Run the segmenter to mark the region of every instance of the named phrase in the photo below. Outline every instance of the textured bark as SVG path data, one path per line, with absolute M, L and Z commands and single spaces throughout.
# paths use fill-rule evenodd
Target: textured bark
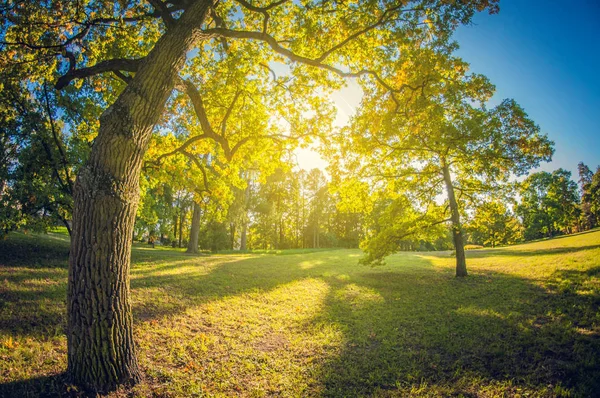
M 189 243 L 188 241 L 187 253 L 198 253 L 198 243 L 200 226 L 201 214 L 201 208 L 198 203 L 194 202 L 192 221 L 191 225 Z
M 444 180 L 446 185 L 447 192 L 451 213 L 451 219 L 453 239 L 455 248 L 456 258 L 456 277 L 462 277 L 467 276 L 466 259 L 464 248 L 464 244 L 462 232 L 462 227 L 460 221 L 460 216 L 450 172 L 448 167 L 445 163 L 442 168 Z
M 68 305 L 68 328 L 67 332 L 69 381 L 84 388 L 102 392 L 110 391 L 120 384 L 138 382 L 141 376 L 136 358 L 133 337 L 129 278 L 130 254 L 134 222 L 139 196 L 138 184 L 142 160 L 154 127 L 173 88 L 178 72 L 185 62 L 186 54 L 199 38 L 199 29 L 212 3 L 208 1 L 199 1 L 192 4 L 173 28 L 160 38 L 151 52 L 144 60 L 134 78 L 117 99 L 101 116 L 99 133 L 94 143 L 89 160 L 79 173 L 74 189 L 73 232 L 69 262 Z

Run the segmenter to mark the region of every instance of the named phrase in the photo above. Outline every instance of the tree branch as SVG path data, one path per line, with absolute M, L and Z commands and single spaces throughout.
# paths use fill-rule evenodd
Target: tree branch
M 223 136 L 225 136 L 227 124 L 227 122 L 231 114 L 236 103 L 242 92 L 242 90 L 238 89 L 230 105 L 227 110 L 225 115 L 221 123 L 220 129 L 222 137 Z
M 58 137 L 58 133 L 57 133 L 54 119 L 52 115 L 50 104 L 48 91 L 46 81 L 43 86 L 44 97 L 45 103 L 46 112 L 47 112 L 54 141 L 59 151 L 61 157 L 61 161 L 65 175 L 68 185 L 68 194 L 73 195 L 73 185 L 71 177 L 68 169 L 69 163 L 67 159 L 65 151 L 61 142 Z
M 157 14 L 161 17 L 167 28 L 167 29 L 171 29 L 175 24 L 175 20 L 172 16 L 166 4 L 159 0 L 147 0 L 155 9 Z
M 132 81 L 132 77 L 125 74 L 122 71 L 118 70 L 114 70 L 116 71 L 112 71 L 115 76 L 120 79 L 127 84 L 128 84 Z
M 401 9 L 404 4 L 401 3 L 397 6 L 386 9 L 375 23 L 371 24 L 360 30 L 352 34 L 343 40 L 326 51 L 319 57 L 315 60 L 319 62 L 323 61 L 332 53 L 343 47 L 350 42 L 355 39 L 362 35 L 367 33 L 372 30 L 391 21 L 385 18 L 390 14 Z M 414 9 L 409 9 L 405 10 L 399 11 L 402 13 L 417 11 Z
M 204 187 L 204 191 L 210 193 L 211 193 L 209 186 L 207 173 L 205 168 L 200 161 L 197 156 L 195 156 L 192 154 L 184 150 L 180 150 L 179 152 L 186 156 L 189 159 L 199 168 L 203 176 Z
M 313 59 L 299 55 L 284 47 L 272 36 L 264 32 L 248 31 L 240 31 L 221 28 L 212 28 L 203 31 L 204 34 L 215 37 L 224 37 L 238 39 L 258 40 L 266 43 L 274 51 L 279 54 L 284 56 L 294 62 L 301 63 L 323 69 L 345 78 L 356 78 L 368 75 L 375 79 L 378 83 L 391 93 L 399 93 L 408 88 L 414 91 L 420 89 L 422 85 L 414 86 L 405 83 L 397 88 L 391 86 L 375 71 L 364 69 L 355 72 L 349 71 L 347 72 L 328 64 L 323 63 L 319 60 L 322 56 Z M 393 98 L 397 103 L 397 98 Z
M 186 93 L 190 99 L 197 117 L 198 117 L 203 133 L 200 137 L 205 138 L 211 138 L 219 144 L 225 153 L 225 157 L 230 160 L 232 156 L 230 146 L 228 140 L 221 135 L 216 133 L 211 124 L 208 118 L 200 92 L 191 81 L 182 79 L 178 88 L 182 85 Z M 195 137 L 192 137 L 185 145 Z
M 210 194 L 208 179 L 208 175 L 204 166 L 200 161 L 198 157 L 189 152 L 185 150 L 191 143 L 187 144 L 187 143 L 180 147 L 170 152 L 161 155 L 155 160 L 151 162 L 160 167 L 161 160 L 167 157 L 172 156 L 178 154 L 182 154 L 194 163 L 200 170 L 203 176 L 204 187 L 204 191 L 209 192 Z M 197 140 L 201 137 L 192 137 Z
M 102 61 L 93 66 L 79 69 L 75 69 L 75 59 L 72 53 L 65 52 L 65 55 L 70 61 L 69 71 L 58 79 L 54 87 L 59 90 L 67 86 L 71 81 L 75 79 L 88 77 L 107 72 L 125 71 L 132 72 L 136 72 L 138 69 L 141 62 L 144 58 L 132 59 L 114 59 Z
M 185 150 L 194 143 L 203 139 L 211 138 L 209 135 L 203 134 L 202 135 L 196 136 L 190 138 L 186 141 L 179 147 L 169 152 L 163 154 L 158 157 L 155 161 L 155 163 L 160 163 L 161 160 L 167 157 L 168 157 Z
M 66 23 L 71 23 L 83 26 L 82 30 L 73 36 L 67 38 L 64 42 L 55 44 L 34 44 L 23 41 L 8 42 L 4 41 L 0 42 L 0 45 L 25 47 L 33 50 L 56 49 L 62 49 L 76 41 L 84 38 L 94 26 L 100 26 L 115 23 L 133 23 L 141 21 L 148 18 L 156 18 L 161 16 L 156 11 L 155 13 L 145 14 L 129 17 L 120 18 L 108 17 L 103 17 L 97 18 L 90 20 L 84 21 L 72 20 L 63 22 Z M 31 25 L 47 25 L 47 22 L 37 22 L 33 21 L 28 23 Z M 176 7 L 169 8 L 169 13 L 182 8 Z
M 263 27 L 262 32 L 266 34 L 267 32 L 270 16 L 268 12 L 269 10 L 285 3 L 290 0 L 280 0 L 270 4 L 264 7 L 258 7 L 251 4 L 245 0 L 234 0 L 239 4 L 245 8 L 251 11 L 263 14 Z
M 400 235 L 394 235 L 393 238 L 399 240 L 401 240 L 411 235 L 413 235 L 422 230 L 425 230 L 437 225 L 451 221 L 450 217 L 447 219 L 439 220 L 425 225 L 417 226 L 413 229 L 408 232 L 405 233 Z M 424 214 L 424 215 L 418 218 L 415 222 L 419 221 L 424 220 L 427 215 L 428 214 Z

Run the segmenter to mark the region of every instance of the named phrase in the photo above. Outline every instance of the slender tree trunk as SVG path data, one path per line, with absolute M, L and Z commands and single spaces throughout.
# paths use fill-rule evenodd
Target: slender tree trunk
M 456 200 L 453 184 L 448 166 L 444 162 L 443 167 L 443 172 L 444 180 L 446 185 L 451 214 L 452 232 L 456 255 L 456 277 L 462 277 L 467 276 L 466 259 L 464 248 L 464 244 L 460 219 L 459 209 Z
M 319 220 L 317 216 L 315 216 L 315 220 L 314 239 L 314 247 L 317 248 L 319 247 Z
M 172 28 L 160 38 L 143 62 L 135 76 L 113 104 L 101 115 L 99 132 L 88 161 L 78 175 L 74 189 L 73 233 L 70 248 L 67 312 L 68 380 L 72 383 L 87 389 L 104 392 L 114 389 L 119 384 L 135 384 L 141 377 L 136 357 L 133 336 L 129 278 L 130 256 L 134 222 L 139 198 L 139 179 L 142 162 L 153 129 L 173 88 L 178 72 L 184 64 L 187 53 L 199 38 L 198 30 L 205 19 L 212 1 L 200 0 L 192 4 Z
M 179 236 L 178 247 L 180 248 L 184 247 L 182 246 L 183 230 L 183 225 L 185 220 L 185 216 L 186 210 L 187 210 L 183 204 L 182 205 L 180 209 L 179 231 Z
M 307 232 L 306 223 L 306 206 L 304 192 L 303 190 L 302 195 L 302 230 L 301 228 L 302 236 L 302 249 L 306 248 L 306 235 L 308 231 Z
M 187 253 L 198 253 L 198 243 L 200 226 L 201 214 L 201 207 L 198 203 L 194 202 L 193 213 L 189 240 L 187 249 Z
M 244 203 L 243 212 L 244 212 L 242 220 L 240 240 L 240 251 L 247 251 L 247 239 L 248 217 L 248 208 L 250 200 L 251 190 L 251 180 L 249 177 L 247 184 L 244 194 Z
M 233 221 L 231 224 L 230 222 L 230 250 L 234 250 L 235 245 L 235 241 L 236 225 Z
M 240 241 L 240 250 L 242 251 L 246 251 L 247 249 L 247 223 L 245 220 L 242 224 L 241 234 Z
M 72 236 L 72 229 L 70 224 L 68 220 L 63 217 L 59 214 L 58 213 L 58 217 L 66 228 L 68 232 L 70 239 Z M 0 185 L 0 192 L 2 192 L 2 189 Z
M 320 248 L 320 230 L 318 222 L 317 221 L 316 234 L 316 241 L 317 243 L 316 247 L 319 248 Z
M 285 236 L 285 231 L 283 223 L 283 219 L 281 218 L 279 222 L 279 248 L 282 249 L 284 248 Z
M 173 226 L 174 242 L 178 241 L 177 240 L 178 234 L 178 221 L 179 217 L 177 213 L 173 218 Z
M 294 230 L 295 230 L 295 248 L 299 248 L 300 246 L 300 223 L 299 206 L 299 202 L 297 199 L 296 204 L 296 222 Z

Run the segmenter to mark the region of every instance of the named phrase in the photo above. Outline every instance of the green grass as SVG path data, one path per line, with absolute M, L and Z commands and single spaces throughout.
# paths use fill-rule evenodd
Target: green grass
M 136 339 L 145 380 L 132 391 L 116 391 L 112 396 L 188 397 L 193 396 L 341 396 L 440 396 L 471 397 L 594 396 L 600 389 L 600 231 L 516 246 L 468 251 L 469 278 L 453 278 L 453 258 L 447 253 L 403 253 L 389 257 L 387 266 L 372 268 L 358 265 L 359 250 L 299 251 L 284 256 L 269 254 L 239 254 L 192 256 L 178 251 L 138 244 L 133 248 L 132 290 Z M 61 381 L 66 366 L 65 311 L 68 243 L 64 234 L 32 235 L 13 234 L 0 243 L 0 396 L 78 395 Z

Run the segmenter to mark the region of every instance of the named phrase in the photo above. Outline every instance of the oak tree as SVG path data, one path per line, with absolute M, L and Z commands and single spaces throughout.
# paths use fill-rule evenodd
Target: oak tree
M 492 109 L 487 109 L 485 103 L 492 95 L 494 88 L 484 76 L 467 73 L 469 65 L 452 54 L 455 46 L 445 43 L 434 43 L 416 47 L 405 47 L 406 58 L 394 63 L 396 78 L 409 86 L 423 85 L 418 94 L 409 90 L 394 96 L 388 95 L 375 85 L 366 86 L 361 106 L 346 134 L 340 135 L 340 146 L 349 172 L 398 194 L 399 200 L 412 204 L 402 206 L 403 212 L 390 212 L 390 231 L 380 233 L 372 238 L 366 249 L 368 263 L 394 252 L 394 242 L 377 243 L 378 240 L 399 240 L 397 230 L 404 228 L 407 236 L 449 220 L 451 226 L 456 256 L 456 276 L 467 276 L 461 214 L 467 206 L 478 202 L 478 196 L 498 191 L 513 176 L 521 175 L 545 160 L 549 160 L 552 153 L 552 143 L 514 100 L 505 100 Z M 445 192 L 445 208 L 442 212 L 435 199 Z M 401 214 L 406 223 L 393 221 Z

